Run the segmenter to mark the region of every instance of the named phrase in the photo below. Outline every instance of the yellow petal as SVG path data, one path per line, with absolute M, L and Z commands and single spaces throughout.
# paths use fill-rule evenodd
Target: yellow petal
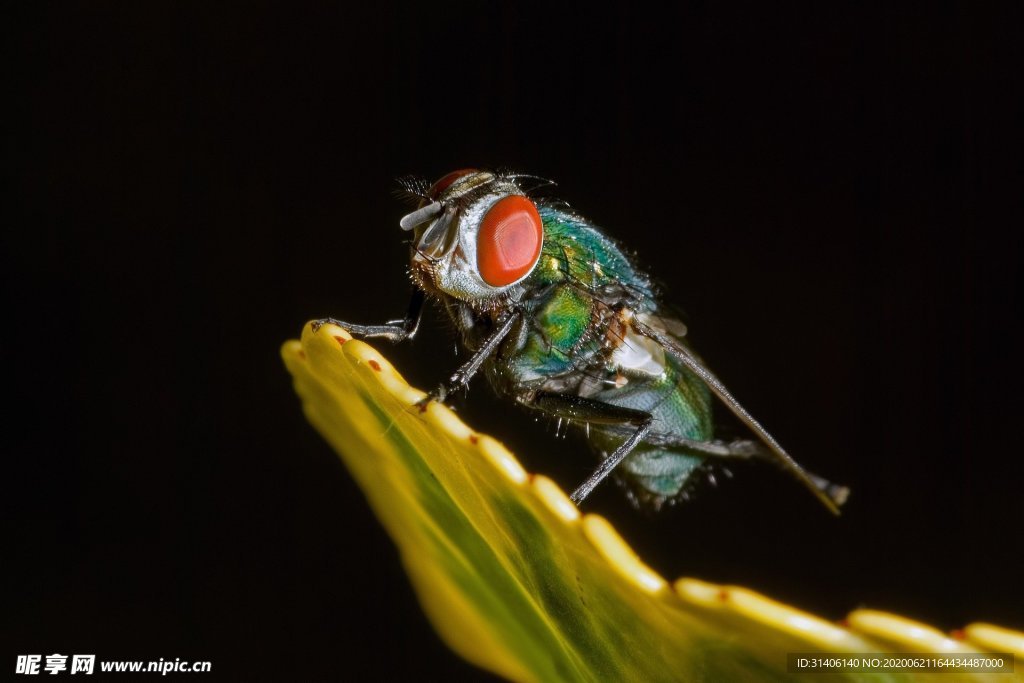
M 817 680 L 816 674 L 787 674 L 787 652 L 1012 651 L 1020 655 L 1024 634 L 981 623 L 968 627 L 958 639 L 893 615 L 865 610 L 854 612 L 842 627 L 742 588 L 712 585 L 689 578 L 670 583 L 646 566 L 604 518 L 582 514 L 549 478 L 531 476 L 498 441 L 470 429 L 442 404 L 415 405 L 426 394 L 410 387 L 379 352 L 335 326 L 325 325 L 315 333 L 307 324 L 300 341 L 288 341 L 281 350 L 308 418 L 345 461 L 396 545 L 423 608 L 445 642 L 466 659 L 501 676 L 518 681 L 757 681 L 791 676 L 800 681 Z M 964 674 L 919 676 L 894 672 L 883 680 L 970 680 Z M 878 674 L 845 674 L 841 680 L 880 680 Z M 992 681 L 1024 680 L 1021 673 L 987 676 Z M 837 680 L 833 673 L 819 679 Z

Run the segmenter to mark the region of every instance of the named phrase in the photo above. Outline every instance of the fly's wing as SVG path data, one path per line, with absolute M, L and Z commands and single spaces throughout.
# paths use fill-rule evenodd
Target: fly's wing
M 782 467 L 803 483 L 834 514 L 839 514 L 839 506 L 843 504 L 848 494 L 848 490 L 808 474 L 731 394 L 717 377 L 706 368 L 696 356 L 670 333 L 657 329 L 634 316 L 630 321 L 630 325 L 634 331 L 657 342 L 669 353 L 701 380 L 735 416 L 749 428 L 767 447 L 773 459 Z

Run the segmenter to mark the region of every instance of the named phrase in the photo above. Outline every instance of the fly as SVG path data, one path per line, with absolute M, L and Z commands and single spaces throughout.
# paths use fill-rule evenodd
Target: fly
M 467 169 L 451 172 L 428 187 L 424 181 L 409 180 L 402 183 L 420 206 L 399 221 L 402 229 L 412 234 L 411 262 L 412 298 L 405 318 L 380 325 L 357 325 L 326 318 L 313 324 L 334 323 L 359 336 L 400 342 L 416 335 L 426 297 L 440 302 L 472 356 L 423 401 L 443 401 L 482 370 L 498 394 L 559 421 L 585 427 L 588 441 L 601 458 L 597 468 L 570 496 L 578 505 L 611 473 L 625 484 L 633 503 L 656 509 L 683 496 L 684 486 L 706 462 L 756 458 L 772 461 L 804 484 L 828 509 L 837 514 L 849 491 L 805 471 L 738 401 L 688 346 L 685 326 L 662 304 L 652 282 L 602 230 L 556 201 L 531 196 L 520 187 L 521 175 Z M 712 404 L 717 398 L 755 435 L 756 439 L 716 440 L 712 425 Z

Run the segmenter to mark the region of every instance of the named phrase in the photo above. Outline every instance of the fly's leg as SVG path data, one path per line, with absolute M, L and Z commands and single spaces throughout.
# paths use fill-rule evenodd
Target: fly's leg
M 652 445 L 672 447 L 682 447 L 698 455 L 709 457 L 745 459 L 761 457 L 771 460 L 771 456 L 760 443 L 751 440 L 743 439 L 726 442 L 720 440 L 706 441 L 694 440 L 679 436 L 657 432 L 652 432 L 647 438 L 647 443 Z
M 380 337 L 396 343 L 413 338 L 417 332 L 421 318 L 424 300 L 424 292 L 419 289 L 414 289 L 405 318 L 388 322 L 381 325 L 358 325 L 340 321 L 330 317 L 317 320 L 311 323 L 314 333 L 324 324 L 333 324 L 344 328 L 353 335 L 370 338 L 375 337 Z
M 651 433 L 646 440 L 649 444 L 682 447 L 697 454 L 714 458 L 750 459 L 757 458 L 778 466 L 779 463 L 773 452 L 760 442 L 746 439 L 739 439 L 727 443 L 720 441 L 703 442 L 659 433 Z M 838 506 L 844 505 L 849 495 L 849 488 L 835 484 L 824 478 L 804 470 L 804 474 L 813 486 Z
M 446 382 L 442 383 L 438 388 L 419 401 L 418 405 L 422 406 L 434 399 L 442 403 L 447 396 L 467 386 L 471 379 L 476 374 L 487 359 L 491 357 L 498 347 L 522 316 L 522 312 L 518 309 L 513 309 L 499 319 L 496 329 L 489 335 L 468 361 L 457 369 Z
M 849 487 L 836 484 L 811 472 L 805 471 L 806 475 L 815 486 L 828 497 L 838 506 L 844 505 L 849 497 L 850 491 Z
M 645 411 L 626 408 L 573 395 L 539 392 L 524 403 L 560 418 L 596 424 L 634 426 L 635 430 L 614 452 L 602 461 L 598 467 L 570 496 L 574 503 L 579 504 L 643 441 L 651 428 L 653 416 Z
M 669 334 L 653 328 L 634 317 L 630 322 L 632 329 L 641 335 L 656 341 L 660 346 L 701 380 L 732 413 L 752 431 L 767 448 L 769 457 L 803 483 L 829 510 L 838 515 L 842 501 L 834 497 L 803 469 L 744 407 L 734 398 L 721 381 L 696 358 L 691 351 Z

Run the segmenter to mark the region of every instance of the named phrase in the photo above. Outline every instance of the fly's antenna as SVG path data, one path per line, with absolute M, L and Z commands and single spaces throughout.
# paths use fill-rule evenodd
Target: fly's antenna
M 433 220 L 444 211 L 443 205 L 437 200 L 403 217 L 400 222 L 400 227 L 405 231 L 410 231 L 422 224 Z
M 430 186 L 427 180 L 421 176 L 409 175 L 398 178 L 396 182 L 400 187 L 394 191 L 395 196 L 403 200 L 415 202 L 429 199 L 428 192 Z

